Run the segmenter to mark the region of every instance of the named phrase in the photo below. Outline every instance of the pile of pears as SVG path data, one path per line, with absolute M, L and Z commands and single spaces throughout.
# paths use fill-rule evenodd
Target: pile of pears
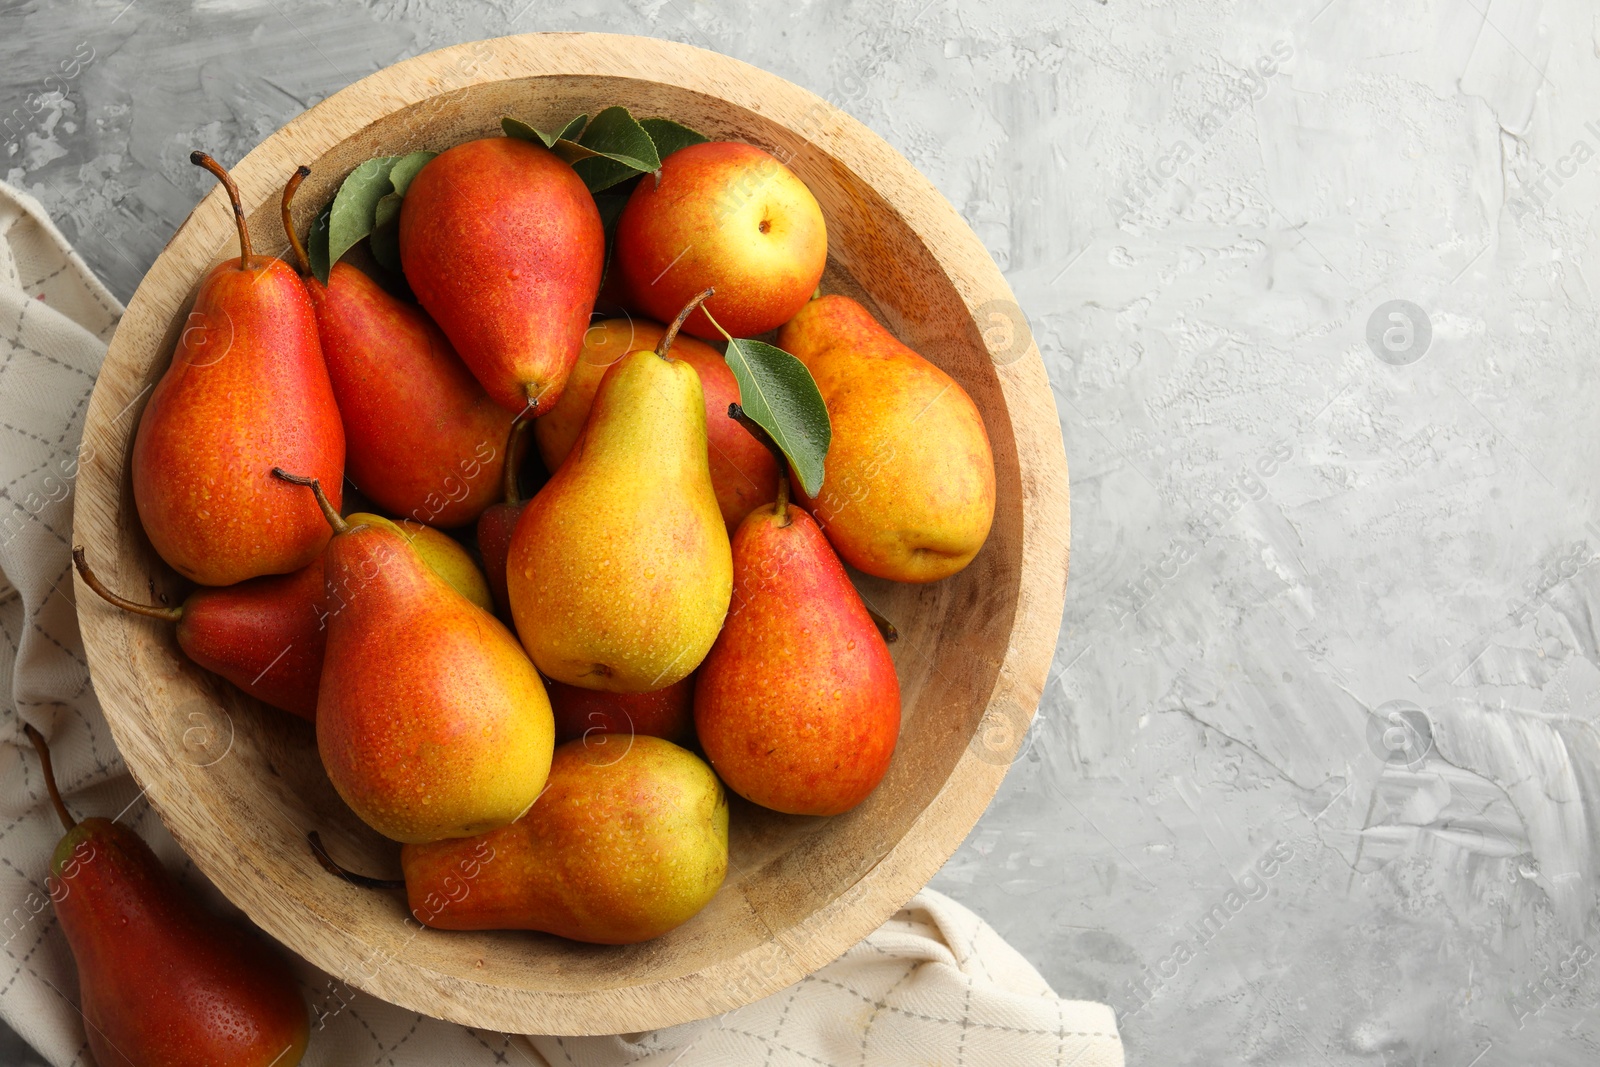
M 419 921 L 439 929 L 528 929 L 604 945 L 652 939 L 688 920 L 714 896 L 728 869 L 728 789 L 754 804 L 792 815 L 833 816 L 859 806 L 889 770 L 901 721 L 899 685 L 887 642 L 845 569 L 902 582 L 938 581 L 966 567 L 986 541 L 995 508 L 994 466 L 983 420 L 966 391 L 845 296 L 819 294 L 827 250 L 823 212 L 799 176 L 754 145 L 710 141 L 678 149 L 638 182 L 610 233 L 586 184 L 559 154 L 527 140 L 491 136 L 438 154 L 409 181 L 397 222 L 403 280 L 339 261 L 319 280 L 292 225 L 291 202 L 307 168 L 289 177 L 281 207 L 289 248 L 282 257 L 255 254 L 233 179 L 203 152 L 191 158 L 221 180 L 233 203 L 241 253 L 205 276 L 171 362 L 141 414 L 132 454 L 132 489 L 143 531 L 161 558 L 196 587 L 179 606 L 142 604 L 114 594 L 76 552 L 82 580 L 116 606 L 174 624 L 185 654 L 264 702 L 313 723 L 321 762 L 340 797 L 372 829 L 399 843 L 409 907 Z M 738 380 L 716 346 L 729 323 L 743 338 L 766 334 L 804 365 L 826 405 L 832 434 L 820 491 L 804 494 L 781 447 L 741 412 Z M 627 310 L 597 323 L 597 304 Z

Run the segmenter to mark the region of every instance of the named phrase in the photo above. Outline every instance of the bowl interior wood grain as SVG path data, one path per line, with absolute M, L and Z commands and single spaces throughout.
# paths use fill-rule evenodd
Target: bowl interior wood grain
M 367 829 L 340 802 L 320 768 L 311 726 L 255 702 L 184 659 L 169 627 L 113 610 L 79 586 L 80 622 L 100 699 L 130 768 L 172 833 L 222 891 L 273 936 L 356 989 L 428 1014 L 494 1030 L 573 1034 L 642 1031 L 729 1010 L 780 989 L 834 958 L 897 910 L 957 847 L 995 791 L 1035 709 L 1055 644 L 1066 581 L 1068 518 L 1066 469 L 1052 396 L 1036 349 L 1003 337 L 992 353 L 983 331 L 1007 326 L 1013 297 L 980 242 L 926 180 L 873 133 L 808 92 L 737 61 L 666 41 L 605 35 L 552 33 L 450 47 L 388 68 L 336 94 L 272 136 L 235 167 L 258 251 L 286 247 L 276 208 L 282 184 L 298 163 L 313 168 L 297 199 L 302 231 L 347 173 L 364 159 L 498 135 L 502 114 L 544 127 L 613 104 L 682 121 L 714 138 L 748 140 L 784 158 L 818 196 L 830 233 L 827 289 L 860 297 L 899 337 L 952 374 L 973 396 L 986 421 L 998 470 L 998 508 L 991 538 L 974 563 L 955 578 L 922 587 L 859 579 L 864 596 L 899 626 L 894 653 L 904 695 L 903 735 L 886 781 L 858 810 L 832 819 L 789 817 L 734 802 L 730 875 L 714 902 L 678 931 L 642 945 L 602 949 L 532 933 L 444 933 L 419 927 L 397 895 L 354 888 L 313 863 L 304 835 L 316 828 L 338 860 L 375 874 L 397 873 L 397 848 Z M 140 286 L 114 339 L 88 412 L 74 535 L 111 586 L 178 599 L 186 589 L 151 551 L 135 513 L 127 467 L 133 432 L 149 389 L 165 369 L 204 270 L 236 252 L 230 213 L 217 189 L 187 219 Z

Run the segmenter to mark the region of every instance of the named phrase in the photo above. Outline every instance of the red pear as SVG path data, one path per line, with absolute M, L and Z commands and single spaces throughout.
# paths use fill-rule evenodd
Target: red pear
M 196 664 L 222 677 L 263 702 L 314 722 L 326 639 L 323 565 L 320 559 L 291 574 L 258 577 L 226 588 L 199 587 L 176 608 L 147 605 L 127 600 L 105 588 L 89 567 L 82 548 L 73 548 L 73 559 L 84 584 L 104 599 L 123 610 L 176 623 L 176 637 L 180 648 Z
M 786 501 L 787 479 L 781 481 L 778 502 L 755 509 L 743 522 L 733 538 L 734 598 L 724 628 L 700 669 L 695 692 L 695 726 L 706 757 L 729 788 L 757 804 L 789 814 L 834 815 L 855 807 L 873 790 L 886 772 L 899 734 L 900 690 L 888 647 L 830 545 L 809 514 Z
M 238 192 L 224 168 L 199 151 L 190 158 L 221 179 L 233 204 L 242 255 L 213 269 L 203 280 L 168 370 L 157 384 L 139 422 L 131 458 L 133 495 L 141 521 L 154 548 L 174 570 L 203 585 L 224 586 L 262 575 L 292 572 L 319 558 L 331 533 L 307 495 L 273 478 L 270 469 L 280 464 L 309 472 L 331 487 L 335 507 L 339 504 L 346 440 L 320 346 L 313 307 L 295 270 L 280 259 L 253 255 Z
M 599 213 L 585 185 L 569 165 L 547 149 L 520 139 L 501 137 L 471 141 L 445 151 L 424 166 L 409 185 L 400 213 L 399 242 L 404 274 L 422 304 L 493 398 L 512 413 L 540 414 L 556 403 L 578 354 L 600 286 L 605 240 Z
M 66 831 L 51 859 L 50 897 L 77 964 L 81 1010 L 89 1049 L 99 1067 L 203 1067 L 295 1067 L 303 1057 L 309 1039 L 308 1012 L 286 963 L 254 934 L 211 915 L 167 873 L 147 844 L 127 826 L 100 817 L 74 822 L 61 799 L 54 780 L 44 739 L 31 725 L 23 729 L 40 754 L 51 799 Z
M 346 474 L 358 490 L 384 511 L 435 527 L 450 528 L 473 522 L 496 497 L 506 459 L 500 450 L 513 416 L 494 402 L 454 351 L 438 326 L 419 308 L 392 296 L 362 271 L 342 261 L 332 265 L 326 286 L 310 272 L 308 260 L 292 224 L 291 199 L 309 169 L 301 166 L 287 184 L 282 201 L 283 222 L 315 311 L 322 349 L 346 434 Z

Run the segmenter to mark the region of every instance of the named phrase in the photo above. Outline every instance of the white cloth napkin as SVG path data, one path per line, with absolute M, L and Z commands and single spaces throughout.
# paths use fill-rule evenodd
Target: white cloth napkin
M 0 715 L 0 839 L 0 1017 L 57 1067 L 88 1063 L 73 962 L 45 893 L 48 860 L 59 835 L 34 754 L 21 734 L 19 717 L 49 737 L 62 789 L 78 816 L 121 814 L 210 905 L 228 907 L 177 848 L 130 782 L 92 691 L 76 624 L 70 557 L 71 501 L 82 422 L 97 370 L 122 309 L 73 252 L 33 199 L 0 182 L 0 633 L 0 682 L 11 703 Z M 314 1027 L 306 1065 L 531 1063 L 538 1067 L 652 1065 L 993 1065 L 1057 1064 L 1066 1067 L 1116 1067 L 1124 1062 L 1113 1011 L 1102 1004 L 1058 999 L 1033 967 L 970 910 L 927 889 L 884 926 L 833 963 L 779 994 L 723 1016 L 642 1035 L 566 1039 L 481 1032 L 432 1019 L 356 994 L 301 961 L 297 973 L 325 1014 Z

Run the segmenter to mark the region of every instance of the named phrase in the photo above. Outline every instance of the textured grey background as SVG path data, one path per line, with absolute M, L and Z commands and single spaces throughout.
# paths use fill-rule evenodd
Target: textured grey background
M 876 129 L 931 178 L 980 233 L 1019 294 L 1049 369 L 1073 471 L 1073 574 L 1055 672 L 1039 719 L 992 809 L 933 884 L 973 906 L 1034 961 L 1059 992 L 1116 1004 L 1133 1064 L 1592 1064 L 1600 1047 L 1595 807 L 1600 788 L 1596 458 L 1594 209 L 1600 181 L 1600 22 L 1586 0 L 1203 0 L 1142 4 L 1057 0 L 743 3 L 737 0 L 330 4 L 299 0 L 8 3 L 0 11 L 0 121 L 10 114 L 0 174 L 38 197 L 123 299 L 211 180 L 185 162 L 193 146 L 232 162 L 307 105 L 391 62 L 460 40 L 545 29 L 633 32 L 700 44 L 758 64 L 829 97 Z

